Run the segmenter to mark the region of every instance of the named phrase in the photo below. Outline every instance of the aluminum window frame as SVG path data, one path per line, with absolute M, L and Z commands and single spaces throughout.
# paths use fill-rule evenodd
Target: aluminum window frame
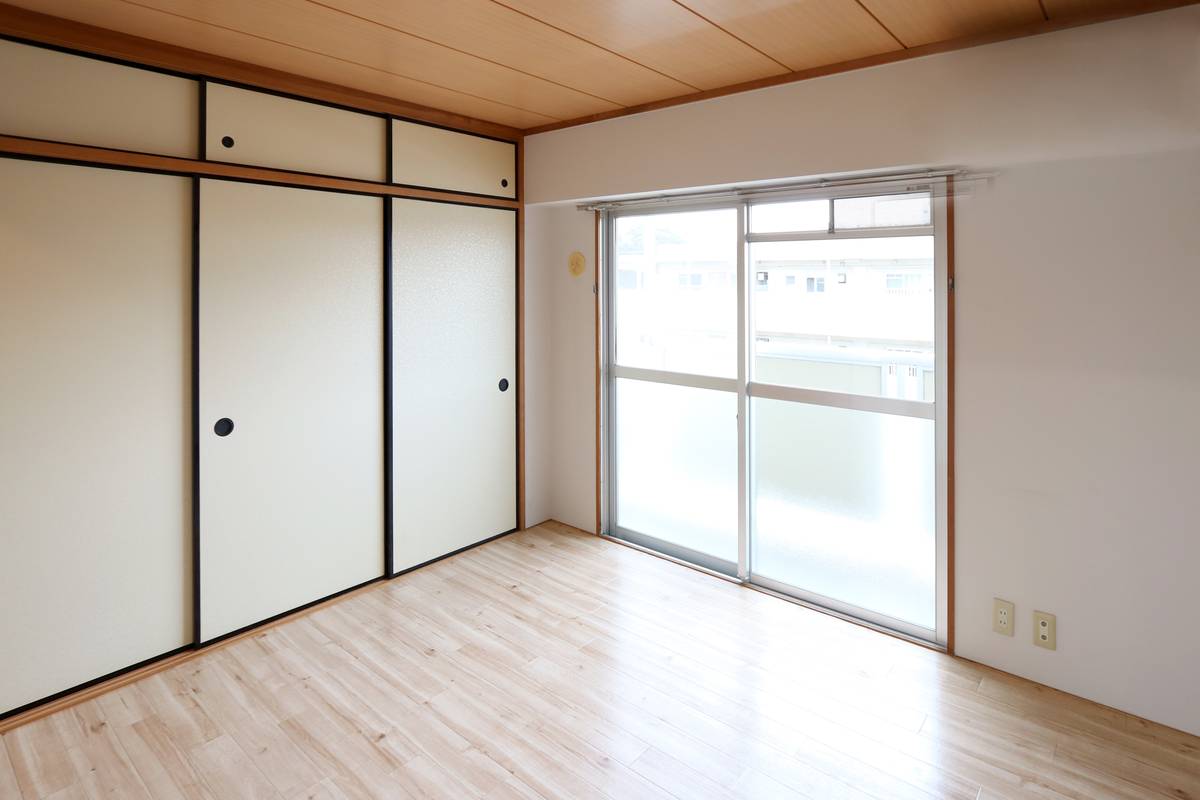
M 600 311 L 601 485 L 600 533 L 645 547 L 817 609 L 927 645 L 945 649 L 949 640 L 949 581 L 948 544 L 949 519 L 948 338 L 949 276 L 947 185 L 945 173 L 914 180 L 903 179 L 834 186 L 806 186 L 757 194 L 690 198 L 683 196 L 600 207 L 602 272 L 597 284 Z M 755 574 L 752 556 L 754 476 L 751 455 L 754 398 L 759 398 L 930 419 L 935 429 L 935 628 L 931 629 Z M 750 380 L 753 360 L 752 303 L 754 294 L 749 269 L 750 246 L 757 242 L 774 242 L 898 237 L 932 236 L 934 244 L 934 348 L 935 400 L 909 400 L 778 385 Z M 735 208 L 737 215 L 737 369 L 735 379 L 624 366 L 616 363 L 616 269 L 615 228 L 619 218 Z M 615 381 L 621 378 L 735 393 L 737 402 L 738 540 L 736 564 L 619 525 Z M 931 209 L 929 225 L 835 228 L 834 201 L 841 198 L 927 193 Z M 829 230 L 751 234 L 749 227 L 753 206 L 819 198 L 829 200 Z
M 602 453 L 601 457 L 602 485 L 601 534 L 617 538 L 728 577 L 739 577 L 739 564 L 743 563 L 740 553 L 738 562 L 730 561 L 664 540 L 651 534 L 619 525 L 619 483 L 616 469 L 618 448 L 615 422 L 618 401 L 615 386 L 617 380 L 623 378 L 682 387 L 736 393 L 740 378 L 733 378 L 626 366 L 616 363 L 616 337 L 615 322 L 617 314 L 616 267 L 616 223 L 619 218 L 740 208 L 737 203 L 726 200 L 709 201 L 656 207 L 649 211 L 640 208 L 623 211 L 601 210 L 602 279 L 600 283 L 601 333 L 601 356 Z M 737 286 L 744 284 L 743 248 L 738 246 Z M 743 231 L 743 212 L 738 210 L 738 239 Z M 740 346 L 743 321 L 739 316 L 737 336 Z M 739 508 L 742 497 L 739 472 Z M 739 451 L 743 448 L 739 436 Z

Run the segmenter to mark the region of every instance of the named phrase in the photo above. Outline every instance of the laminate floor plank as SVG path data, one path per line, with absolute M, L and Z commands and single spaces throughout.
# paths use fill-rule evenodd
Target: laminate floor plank
M 175 665 L 8 731 L 0 748 L 0 799 L 66 800 L 104 796 L 174 800 L 432 798 L 507 800 L 679 800 L 741 798 L 812 800 L 1122 800 L 1200 798 L 1200 738 L 918 646 L 555 523 L 545 523 L 354 593 L 308 613 L 211 648 Z
M 10 762 L 23 797 L 27 800 L 36 800 L 69 788 L 78 783 L 79 777 L 67 747 L 59 732 L 56 718 L 71 711 L 67 709 L 54 715 L 33 721 L 5 734 L 3 738 Z
M 0 797 L 19 799 L 23 796 L 16 774 L 12 766 L 4 741 L 0 738 Z

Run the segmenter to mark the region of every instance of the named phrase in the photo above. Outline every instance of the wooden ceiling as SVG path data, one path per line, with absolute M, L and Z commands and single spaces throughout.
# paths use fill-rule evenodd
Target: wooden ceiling
M 699 98 L 1113 17 L 1187 4 L 1174 0 L 754 0 L 8 0 L 21 8 L 520 129 L 541 130 Z

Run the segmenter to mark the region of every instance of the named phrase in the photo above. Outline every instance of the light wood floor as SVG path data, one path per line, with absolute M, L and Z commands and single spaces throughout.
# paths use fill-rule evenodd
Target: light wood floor
M 354 595 L 302 618 L 266 630 L 5 734 L 0 752 L 0 798 L 259 798 L 712 798 L 912 799 L 1200 797 L 1200 739 L 939 654 L 551 523 L 500 540 Z

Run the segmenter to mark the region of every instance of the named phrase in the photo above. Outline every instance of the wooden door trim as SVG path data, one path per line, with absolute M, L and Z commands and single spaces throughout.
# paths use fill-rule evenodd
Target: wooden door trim
M 96 166 L 172 175 L 221 179 L 385 197 L 397 197 L 514 210 L 521 206 L 518 200 L 411 187 L 394 184 L 312 174 L 293 171 L 184 158 L 5 135 L 0 135 L 0 155 L 86 166 Z
M 517 512 L 516 524 L 519 531 L 526 528 L 526 468 L 525 435 L 526 428 L 525 413 L 525 288 L 525 244 L 524 239 L 525 211 L 524 200 L 518 200 L 516 207 L 516 404 L 516 448 L 517 452 L 516 475 Z M 516 144 L 516 196 L 523 199 L 524 177 L 524 142 L 519 140 Z

